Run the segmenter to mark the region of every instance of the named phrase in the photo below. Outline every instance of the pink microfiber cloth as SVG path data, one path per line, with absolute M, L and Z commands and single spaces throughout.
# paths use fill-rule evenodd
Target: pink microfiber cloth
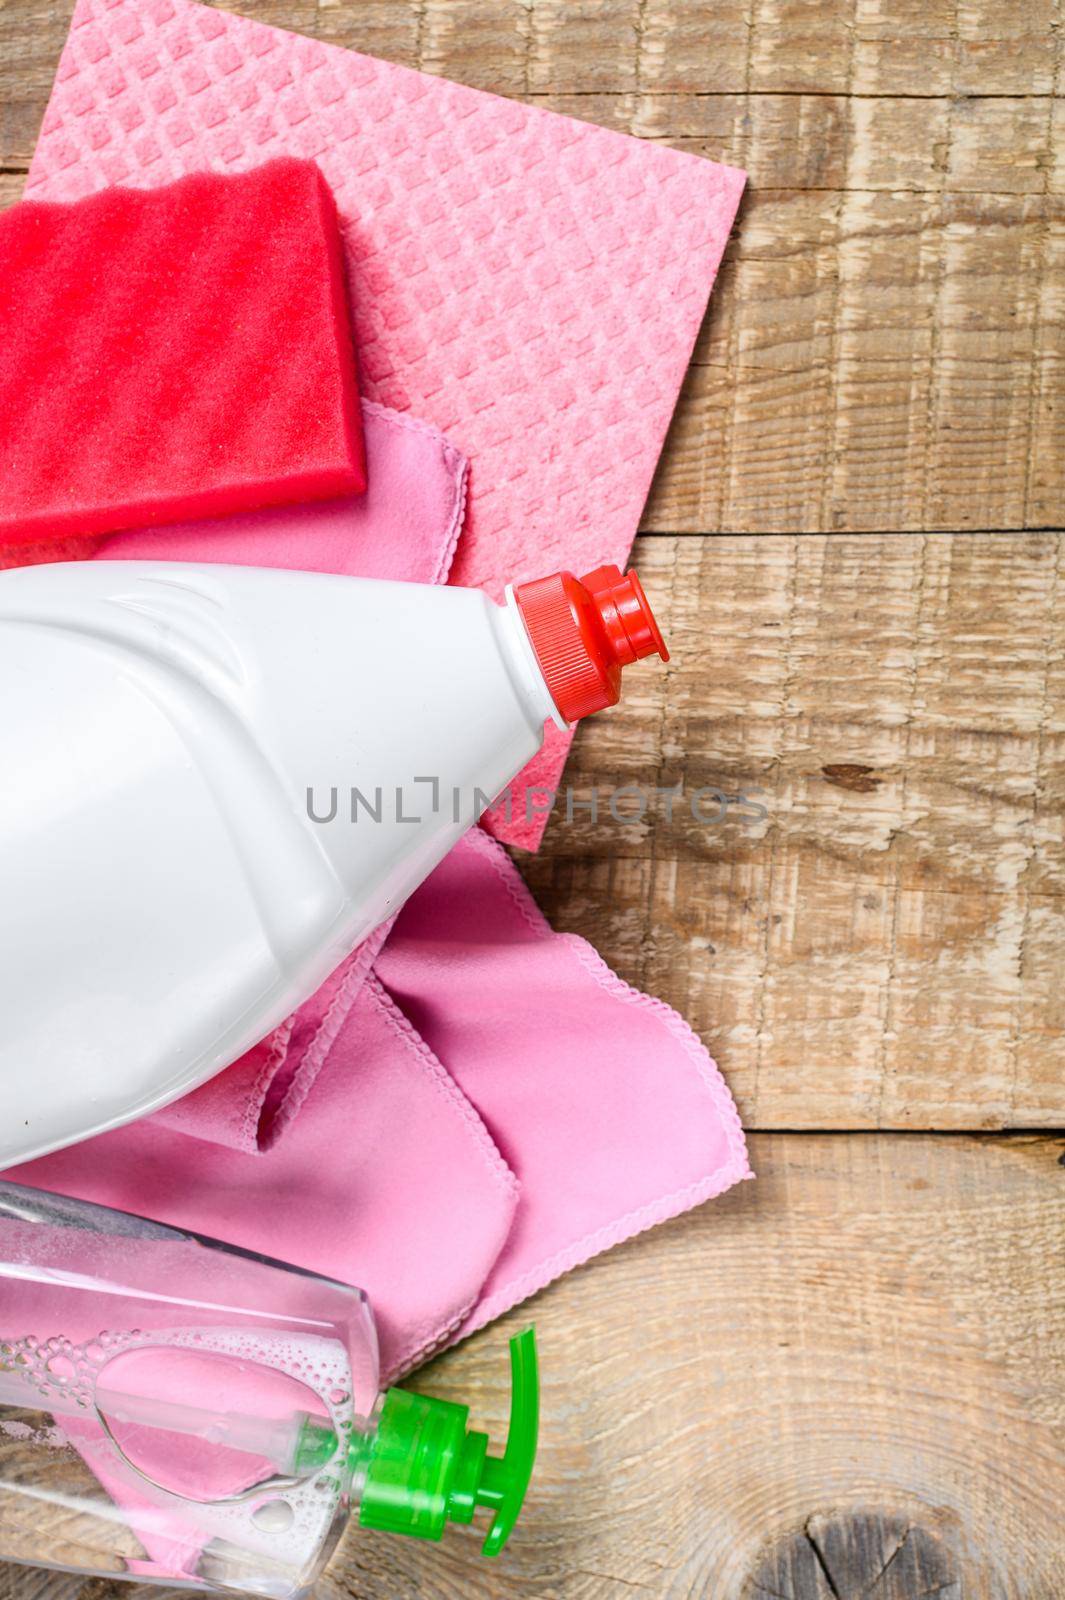
M 0 544 L 38 541 L 360 492 L 365 486 L 362 438 L 343 258 L 335 202 L 315 164 L 287 157 L 245 174 L 195 173 L 158 189 L 112 188 L 68 204 L 26 201 L 0 215 Z
M 194 170 L 240 171 L 283 153 L 316 160 L 336 195 L 342 221 L 363 387 L 369 397 L 437 424 L 474 463 L 468 529 L 452 579 L 497 591 L 503 575 L 519 579 L 547 571 L 625 561 L 740 196 L 744 175 L 733 169 L 180 0 L 79 0 L 27 185 L 29 198 L 72 199 L 115 183 L 152 187 Z M 568 740 L 554 729 L 528 780 L 552 787 L 560 773 Z M 494 827 L 507 841 L 534 846 L 545 823 L 516 806 L 512 823 L 497 816 Z
M 164 1113 L 19 1169 L 19 1179 L 169 1220 L 360 1283 L 374 1299 L 387 1374 L 404 1372 L 436 1346 L 475 1328 L 576 1263 L 750 1175 L 735 1108 L 706 1050 L 675 1012 L 619 982 L 584 941 L 551 932 L 502 848 L 475 830 L 412 898 L 392 928 L 381 930 L 288 1023 L 218 1078 Z M 465 509 L 466 469 L 463 453 L 433 428 L 369 403 L 364 408 L 369 487 L 365 500 L 269 512 L 116 537 L 98 551 L 103 556 L 230 561 L 444 581 Z M 481 558 L 497 591 L 507 577 L 596 562 L 610 553 L 584 527 L 527 517 L 491 558 L 481 521 Z M 103 35 L 128 51 L 180 18 L 223 30 L 206 41 L 188 30 L 174 36 L 193 76 L 200 51 L 224 47 L 231 22 L 192 4 L 135 7 L 118 0 L 109 7 L 80 6 L 81 31 L 98 12 Z M 518 144 L 574 125 L 513 108 Z M 363 61 L 360 82 L 377 71 L 431 99 L 452 88 Z M 284 40 L 285 59 L 318 60 L 319 46 Z M 242 23 L 271 60 L 280 35 Z M 387 121 L 390 96 L 380 90 L 374 103 Z M 431 209 L 433 184 L 417 200 Z
M 359 1283 L 374 1300 L 388 1375 L 404 1372 L 442 1343 L 475 1328 L 590 1255 L 726 1188 L 750 1173 L 735 1108 L 707 1051 L 674 1012 L 620 983 L 583 940 L 552 933 L 501 846 L 474 829 L 405 907 L 395 925 L 369 940 L 287 1024 L 220 1076 L 161 1114 L 20 1168 L 19 1180 L 168 1220 Z M 364 499 L 118 536 L 101 548 L 100 556 L 235 561 L 443 581 L 452 555 L 464 503 L 465 461 L 436 431 L 367 403 L 364 416 L 371 491 Z
M 751 1174 L 737 1110 L 714 1062 L 692 1030 L 671 1008 L 621 982 L 583 938 L 554 934 L 500 845 L 473 829 L 404 908 L 376 963 L 376 974 L 479 1113 L 521 1186 L 515 1223 L 461 1333 L 471 1332 L 591 1256 L 718 1193 Z

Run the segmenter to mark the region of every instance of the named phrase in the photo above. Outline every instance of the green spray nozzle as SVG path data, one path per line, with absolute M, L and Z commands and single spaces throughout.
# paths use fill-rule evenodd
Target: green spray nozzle
M 516 1524 L 532 1474 L 537 1445 L 539 1417 L 539 1380 L 535 1330 L 531 1327 L 510 1340 L 512 1401 L 507 1443 L 502 1457 L 489 1456 L 487 1434 L 467 1429 L 468 1407 L 394 1388 L 386 1392 L 374 1432 L 357 1436 L 348 1455 L 352 1470 L 362 1474 L 358 1520 L 362 1526 L 438 1541 L 449 1522 L 471 1524 L 479 1506 L 495 1511 L 482 1551 L 491 1558 L 500 1553 Z M 300 1453 L 302 1464 L 310 1467 L 329 1455 L 327 1440 L 335 1444 L 335 1434 L 319 1425 L 307 1428 Z

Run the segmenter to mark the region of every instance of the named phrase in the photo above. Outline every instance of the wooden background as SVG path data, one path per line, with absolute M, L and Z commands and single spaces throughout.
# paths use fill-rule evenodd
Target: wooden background
M 558 925 L 587 933 L 621 974 L 676 1004 L 703 1034 L 738 1095 L 760 1180 L 573 1273 L 533 1303 L 546 1364 L 544 1446 L 526 1517 L 502 1563 L 479 1563 L 473 1539 L 456 1533 L 436 1552 L 371 1535 L 345 1541 L 322 1599 L 607 1600 L 633 1592 L 655 1600 L 1062 1600 L 1065 1595 L 1065 1182 L 1059 1131 L 1065 1122 L 1065 384 L 1065 120 L 1062 0 L 240 0 L 247 14 L 746 167 L 752 178 L 644 522 L 637 557 L 675 653 L 669 669 L 639 676 L 623 708 L 581 732 L 568 773 L 578 789 L 625 781 L 739 794 L 716 825 L 695 822 L 685 801 L 627 823 L 556 820 L 526 876 Z M 0 202 L 17 199 L 69 18 L 69 0 L 0 0 Z M 499 1431 L 506 1416 L 504 1334 L 525 1311 L 433 1364 L 425 1386 L 474 1401 L 475 1420 Z M 0 1600 L 112 1600 L 111 1585 L 0 1568 Z

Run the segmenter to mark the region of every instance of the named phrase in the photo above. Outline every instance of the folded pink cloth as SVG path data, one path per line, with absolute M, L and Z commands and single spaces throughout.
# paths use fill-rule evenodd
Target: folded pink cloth
M 316 571 L 427 583 L 447 581 L 466 513 L 468 467 L 465 457 L 436 428 L 372 402 L 362 401 L 364 431 L 372 436 L 374 478 L 363 495 L 306 505 L 283 506 L 214 519 L 125 532 L 96 543 L 92 552 L 99 559 L 194 560 L 301 570 L 311 564 Z
M 470 1333 L 589 1257 L 752 1176 L 736 1108 L 716 1066 L 697 1037 L 676 1012 L 619 980 L 584 939 L 553 933 L 500 845 L 473 829 L 408 903 L 376 962 L 377 975 L 477 1110 L 521 1187 L 516 1220 L 461 1333 Z
M 335 192 L 343 222 L 363 389 L 371 398 L 435 422 L 475 463 L 468 528 L 454 581 L 498 591 L 501 581 L 570 565 L 580 571 L 627 557 L 745 179 L 737 170 L 181 0 L 78 0 L 26 188 L 30 198 L 72 199 L 114 183 L 154 186 L 193 170 L 244 170 L 283 153 L 316 160 Z M 518 808 L 493 822 L 499 836 L 530 847 L 541 837 L 545 819 Z M 560 772 L 569 740 L 553 729 L 528 781 L 552 787 Z
M 391 1378 L 415 1365 L 467 1322 L 513 1224 L 519 1187 L 473 1108 L 375 979 L 364 985 L 328 1058 L 287 1133 L 266 1155 L 248 1154 L 171 1130 L 156 1116 L 11 1170 L 4 1175 L 18 1182 L 107 1204 L 197 1231 L 358 1284 L 370 1294 L 378 1323 L 384 1367 Z
M 18 1169 L 20 1180 L 172 1221 L 360 1283 L 374 1300 L 388 1375 L 404 1372 L 437 1345 L 476 1327 L 597 1251 L 719 1191 L 748 1174 L 744 1141 L 731 1100 L 707 1052 L 675 1012 L 618 982 L 584 941 L 552 933 L 501 847 L 474 829 L 408 904 L 392 930 L 379 930 L 285 1026 L 200 1090 L 150 1119 Z M 444 580 L 463 511 L 466 461 L 436 431 L 368 404 L 364 410 L 370 492 L 346 505 L 308 507 L 117 536 L 97 552 L 103 557 L 217 560 Z

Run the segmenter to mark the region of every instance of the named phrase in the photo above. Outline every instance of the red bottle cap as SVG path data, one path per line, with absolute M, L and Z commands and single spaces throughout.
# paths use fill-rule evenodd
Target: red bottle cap
M 608 564 L 579 579 L 567 571 L 517 586 L 513 592 L 550 692 L 561 715 L 568 723 L 618 702 L 622 667 L 656 652 L 666 662 L 669 655 L 635 570 L 623 575 L 618 567 Z

